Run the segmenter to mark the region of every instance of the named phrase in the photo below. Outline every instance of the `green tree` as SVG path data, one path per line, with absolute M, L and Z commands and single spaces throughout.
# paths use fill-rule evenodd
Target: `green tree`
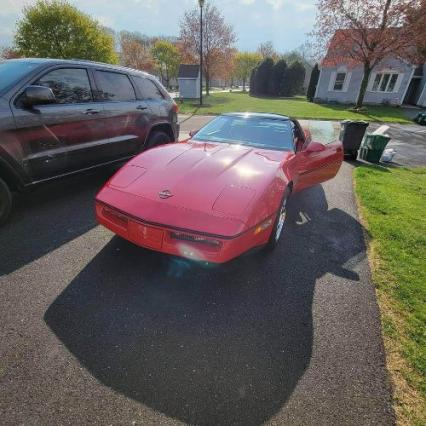
M 252 69 L 250 76 L 249 85 L 250 95 L 257 95 L 257 85 L 256 87 L 257 79 L 257 72 L 258 68 L 256 65 L 256 67 Z
M 17 24 L 17 29 L 15 37 L 15 45 L 20 54 L 29 57 L 42 57 L 68 59 L 75 58 L 113 63 L 117 63 L 118 59 L 114 49 L 114 38 L 104 30 L 99 23 L 67 2 L 60 0 L 39 0 L 34 5 L 23 7 L 23 17 Z
M 299 61 L 295 61 L 288 67 L 283 84 L 283 96 L 293 96 L 303 93 L 303 85 L 305 74 L 305 69 L 303 65 Z
M 270 84 L 269 82 L 272 77 L 274 62 L 272 58 L 265 58 L 260 64 L 257 68 L 255 76 L 256 80 L 255 84 L 256 90 L 256 94 L 261 95 L 268 95 L 269 93 Z
M 243 91 L 247 90 L 246 89 L 246 84 L 250 76 L 252 71 L 261 60 L 261 54 L 253 52 L 237 52 L 235 59 L 235 77 L 243 81 Z
M 287 62 L 283 59 L 281 59 L 275 63 L 273 70 L 271 82 L 273 89 L 271 94 L 275 96 L 284 96 L 285 94 L 283 88 L 283 83 L 286 77 L 287 67 Z
M 307 92 L 307 99 L 311 102 L 312 102 L 315 96 L 316 89 L 319 78 L 320 71 L 319 70 L 318 64 L 316 63 L 311 73 L 309 84 Z
M 178 74 L 178 70 L 181 58 L 180 52 L 177 47 L 170 42 L 166 40 L 157 40 L 154 45 L 151 52 L 161 76 L 162 81 L 165 82 L 166 86 L 169 87 L 169 83 L 171 78 L 176 78 Z

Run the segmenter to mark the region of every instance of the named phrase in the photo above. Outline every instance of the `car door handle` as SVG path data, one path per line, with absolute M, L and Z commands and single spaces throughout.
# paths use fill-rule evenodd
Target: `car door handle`
M 85 114 L 90 115 L 92 115 L 100 113 L 100 110 L 94 109 L 87 109 L 85 112 Z
M 138 110 L 146 110 L 148 107 L 147 106 L 139 105 L 135 108 Z

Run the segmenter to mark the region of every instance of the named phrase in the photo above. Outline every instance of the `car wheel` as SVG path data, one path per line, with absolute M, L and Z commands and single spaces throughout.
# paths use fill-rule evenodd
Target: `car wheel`
M 7 219 L 11 211 L 12 207 L 12 195 L 8 186 L 0 177 L 0 225 L 1 225 L 6 222 Z
M 161 131 L 153 131 L 155 132 L 151 133 L 146 144 L 145 149 L 145 150 L 150 149 L 154 147 L 169 143 L 171 142 L 170 136 L 166 133 Z
M 285 228 L 286 223 L 287 211 L 287 203 L 291 192 L 289 188 L 287 188 L 284 194 L 277 216 L 267 244 L 266 248 L 270 250 L 274 249 L 277 246 Z

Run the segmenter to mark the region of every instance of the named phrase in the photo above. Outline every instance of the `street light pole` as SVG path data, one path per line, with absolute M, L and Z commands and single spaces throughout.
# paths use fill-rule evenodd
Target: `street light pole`
M 202 99 L 203 79 L 203 11 L 204 1 L 206 0 L 198 0 L 200 8 L 200 99 L 199 104 L 200 102 L 200 106 L 202 106 Z

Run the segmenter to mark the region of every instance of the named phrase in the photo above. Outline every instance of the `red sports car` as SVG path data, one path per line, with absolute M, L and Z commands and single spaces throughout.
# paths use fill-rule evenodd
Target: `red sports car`
M 98 222 L 122 237 L 140 246 L 166 253 L 204 261 L 221 263 L 226 262 L 255 247 L 265 245 L 270 248 L 275 247 L 279 240 L 286 220 L 286 205 L 290 194 L 335 177 L 343 160 L 343 149 L 340 142 L 325 145 L 311 141 L 310 132 L 302 130 L 298 122 L 281 115 L 253 113 L 233 113 L 218 116 L 185 141 L 161 146 L 148 150 L 131 160 L 110 179 L 96 197 L 96 214 Z

